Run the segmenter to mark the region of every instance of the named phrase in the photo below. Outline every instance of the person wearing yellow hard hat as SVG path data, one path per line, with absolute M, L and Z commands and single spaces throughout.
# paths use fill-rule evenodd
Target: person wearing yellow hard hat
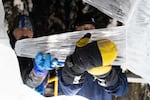
M 103 39 L 95 41 L 92 41 L 90 44 L 89 41 L 91 34 L 90 33 L 86 33 L 78 42 L 77 40 L 75 51 L 69 56 L 66 59 L 64 67 L 61 72 L 61 74 L 59 77 L 59 84 L 60 90 L 62 94 L 69 95 L 80 95 L 85 97 L 89 99 L 90 100 L 112 100 L 112 95 L 119 96 L 121 96 L 128 92 L 128 84 L 126 75 L 122 72 L 122 69 L 118 66 L 112 66 L 112 64 L 115 60 L 118 54 L 118 51 L 115 43 L 112 41 L 108 39 Z

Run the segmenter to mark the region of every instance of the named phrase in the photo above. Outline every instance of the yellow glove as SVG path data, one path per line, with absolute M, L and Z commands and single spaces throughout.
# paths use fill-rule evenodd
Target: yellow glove
M 92 34 L 88 33 L 83 37 L 76 43 L 76 46 L 75 50 L 72 55 L 68 56 L 65 62 L 65 65 L 63 70 L 62 73 L 63 80 L 67 83 L 72 84 L 72 83 L 75 84 L 82 83 L 84 79 L 84 72 L 87 71 L 91 74 L 96 76 L 105 74 L 110 72 L 112 68 L 113 67 L 107 65 L 113 64 L 112 63 L 116 58 L 118 53 L 117 50 L 115 43 L 107 39 L 103 39 L 96 41 L 94 41 L 90 43 L 88 43 L 90 39 L 91 35 Z
M 74 63 L 78 65 L 83 67 L 80 69 L 86 69 L 90 74 L 95 75 L 102 75 L 110 71 L 112 67 L 110 65 L 116 58 L 118 53 L 115 43 L 107 39 L 103 39 L 96 41 L 94 41 L 90 43 L 88 43 L 90 39 L 91 35 L 92 34 L 88 33 L 83 37 L 76 43 L 76 47 L 75 51 L 72 55 Z

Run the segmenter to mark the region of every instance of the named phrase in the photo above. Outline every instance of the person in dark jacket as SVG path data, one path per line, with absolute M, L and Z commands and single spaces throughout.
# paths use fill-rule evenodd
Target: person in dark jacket
M 79 95 L 87 98 L 90 100 L 112 100 L 112 95 L 117 96 L 121 96 L 128 92 L 128 85 L 127 76 L 122 71 L 121 67 L 117 65 L 117 66 L 111 64 L 115 61 L 115 60 L 118 54 L 118 51 L 115 43 L 114 42 L 107 39 L 105 39 L 94 41 L 90 43 L 88 43 L 91 36 L 91 35 L 92 34 L 88 33 L 76 43 L 76 47 L 74 52 L 66 58 L 65 65 L 59 72 L 60 73 L 59 78 L 59 88 L 61 93 L 62 91 L 62 94 L 69 95 Z M 94 18 L 88 15 L 89 14 L 85 14 L 81 16 L 76 19 L 74 29 L 77 31 L 95 29 L 95 23 Z
M 59 79 L 59 87 L 62 94 L 69 95 L 78 95 L 83 96 L 89 99 L 90 100 L 112 100 L 112 95 L 117 96 L 121 96 L 128 92 L 128 84 L 126 75 L 122 72 L 122 70 L 119 66 L 115 66 L 111 65 L 116 58 L 118 53 L 116 46 L 114 42 L 107 39 L 104 39 L 96 41 L 89 43 L 88 42 L 90 38 L 90 33 L 87 33 L 84 37 L 79 40 L 76 45 L 76 48 L 73 54 L 72 54 L 66 58 L 65 65 L 60 72 Z

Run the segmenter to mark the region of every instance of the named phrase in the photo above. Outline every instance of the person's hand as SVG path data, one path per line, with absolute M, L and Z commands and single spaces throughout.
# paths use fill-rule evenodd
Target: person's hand
M 96 74 L 94 73 L 96 70 L 95 68 L 99 68 L 97 69 L 100 70 L 104 69 L 102 74 L 106 74 L 104 73 L 110 71 L 111 68 L 107 65 L 111 65 L 116 58 L 118 53 L 116 45 L 113 41 L 107 39 L 103 39 L 91 42 L 92 43 L 88 43 L 90 39 L 91 35 L 92 34 L 88 33 L 86 35 L 79 40 L 76 44 L 76 48 L 73 54 L 71 55 L 73 63 L 80 69 L 84 71 L 88 71 L 92 74 Z M 92 69 L 94 68 L 94 69 L 95 70 L 90 70 Z M 99 73 L 97 72 L 96 72 L 97 75 Z M 105 66 L 107 67 L 104 67 Z
M 43 76 L 47 75 L 48 71 L 51 70 L 55 69 L 55 67 L 59 67 L 64 65 L 64 63 L 62 62 L 60 62 L 55 58 L 52 59 L 50 53 L 46 53 L 44 56 L 44 54 L 40 52 L 40 53 L 37 54 L 35 58 L 34 65 L 34 73 L 39 76 Z
M 65 66 L 62 73 L 63 80 L 67 82 L 65 83 L 78 83 L 76 84 L 80 83 L 80 82 L 85 71 L 89 71 L 90 74 L 95 75 L 100 75 L 105 74 L 111 71 L 111 66 L 109 67 L 104 67 L 111 64 L 116 58 L 118 52 L 117 51 L 116 45 L 111 41 L 107 39 L 103 39 L 96 41 L 94 41 L 90 43 L 88 43 L 90 39 L 91 35 L 92 34 L 88 33 L 82 37 L 76 44 L 76 46 L 75 50 L 72 55 L 68 56 L 65 62 Z M 102 70 L 104 71 L 99 71 L 99 69 Z M 102 72 L 104 73 L 101 73 Z M 71 75 L 68 75 L 69 74 Z

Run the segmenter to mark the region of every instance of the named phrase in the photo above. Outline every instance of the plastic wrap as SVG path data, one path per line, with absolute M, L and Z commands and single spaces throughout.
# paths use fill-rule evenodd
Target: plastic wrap
M 134 73 L 142 77 L 148 82 L 150 83 L 150 79 L 149 75 L 150 71 L 150 37 L 150 0 L 141 0 L 137 7 L 137 8 L 127 27 L 127 52 L 127 68 Z
M 93 6 L 109 16 L 116 19 L 121 22 L 125 24 L 127 23 L 130 18 L 131 16 L 132 18 L 132 11 L 133 13 L 139 0 L 82 0 L 85 2 Z
M 37 53 L 40 52 L 48 52 L 52 54 L 52 56 L 58 58 L 59 60 L 64 61 L 66 57 L 67 56 L 73 53 L 74 49 L 75 49 L 75 45 L 78 40 L 87 33 L 91 33 L 92 34 L 91 41 L 102 39 L 106 38 L 111 40 L 115 42 L 117 45 L 117 49 L 118 47 L 119 54 L 114 64 L 119 64 L 119 65 L 125 62 L 125 41 L 126 43 L 125 37 L 126 39 L 125 32 L 125 27 L 115 27 L 113 28 L 99 29 L 84 31 L 71 32 L 59 34 L 48 36 L 41 37 L 37 38 L 27 39 L 17 41 L 15 47 L 16 54 L 19 56 L 27 57 L 32 58 L 34 58 Z
M 6 28 L 4 22 L 4 17 L 5 15 L 3 5 L 1 0 L 0 1 L 0 43 L 2 44 L 10 47 L 9 40 L 6 30 Z
M 0 20 L 0 25 L 2 25 L 4 20 L 4 10 L 3 5 L 1 1 L 1 0 L 0 1 L 0 12 L 1 10 L 0 17 L 1 15 Z
M 149 58 L 150 60 L 150 42 L 149 44 L 150 38 L 150 5 L 150 1 L 148 0 L 83 0 L 87 3 L 95 7 L 109 16 L 116 19 L 125 24 L 125 27 L 127 27 L 126 33 L 127 31 L 126 51 L 127 55 L 126 64 L 127 69 L 128 69 L 132 72 L 140 76 L 145 79 L 148 83 L 150 83 L 150 79 L 148 75 L 150 71 L 150 66 L 149 68 L 150 63 Z

